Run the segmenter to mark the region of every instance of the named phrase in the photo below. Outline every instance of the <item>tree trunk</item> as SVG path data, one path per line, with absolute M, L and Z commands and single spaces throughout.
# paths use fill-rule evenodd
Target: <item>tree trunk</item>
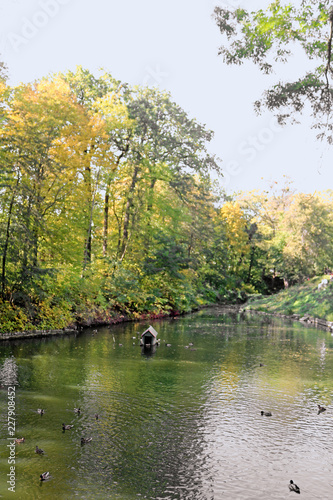
M 6 234 L 3 251 L 2 262 L 2 266 L 1 287 L 1 295 L 4 300 L 5 298 L 6 276 L 6 265 L 8 248 L 10 235 L 10 231 L 11 219 L 14 202 L 15 192 L 14 193 L 10 202 L 6 230 Z
M 97 173 L 95 189 L 92 197 L 90 215 L 87 233 L 86 243 L 85 247 L 83 265 L 83 271 L 84 271 L 88 262 L 91 262 L 92 233 L 93 211 L 94 211 L 95 199 L 98 187 L 99 178 L 100 172 L 100 168 Z
M 135 166 L 132 179 L 131 185 L 130 187 L 126 205 L 125 210 L 123 228 L 122 243 L 121 241 L 119 256 L 121 262 L 125 255 L 128 243 L 129 237 L 129 227 L 131 210 L 133 206 L 134 191 L 138 178 L 139 166 Z
M 107 257 L 107 253 L 108 241 L 107 242 L 108 235 L 108 228 L 109 208 L 109 186 L 107 186 L 107 187 L 104 200 L 104 214 L 103 235 L 103 257 Z
M 107 241 L 108 233 L 109 207 L 109 192 L 112 179 L 111 174 L 108 179 L 104 201 L 104 212 L 103 235 L 103 257 L 107 257 L 107 251 L 108 243 Z M 129 143 L 127 145 L 118 157 L 114 165 L 113 172 L 117 169 L 123 156 L 125 156 L 129 149 Z M 118 249 L 119 247 L 119 240 L 118 242 Z
M 145 247 L 144 251 L 148 256 L 148 253 L 151 241 L 150 233 L 151 227 L 151 218 L 152 214 L 151 214 L 153 206 L 153 195 L 154 187 L 156 183 L 157 179 L 153 178 L 151 181 L 149 188 L 149 197 L 147 205 L 147 228 L 145 240 Z

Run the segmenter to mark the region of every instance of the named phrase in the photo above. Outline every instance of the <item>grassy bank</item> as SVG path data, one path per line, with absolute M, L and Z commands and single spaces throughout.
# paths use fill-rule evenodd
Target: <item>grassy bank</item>
M 245 307 L 246 310 L 251 310 L 290 315 L 297 314 L 301 316 L 308 315 L 317 318 L 324 319 L 328 321 L 333 321 L 333 281 L 330 282 L 329 275 L 309 279 L 302 284 L 294 286 L 284 290 L 277 294 L 265 297 L 261 296 L 255 296 L 249 299 Z M 327 286 L 318 290 L 318 285 L 325 277 L 328 281 Z

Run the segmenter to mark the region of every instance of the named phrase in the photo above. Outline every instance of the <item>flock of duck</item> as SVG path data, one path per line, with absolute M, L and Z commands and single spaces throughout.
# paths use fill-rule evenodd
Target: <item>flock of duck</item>
M 300 494 L 300 490 L 299 486 L 294 483 L 293 480 L 290 480 L 289 486 L 289 490 L 294 492 Z M 322 413 L 322 412 L 326 411 L 326 408 L 318 404 L 318 414 Z M 270 412 L 261 411 L 261 415 L 264 416 L 272 416 L 272 413 Z
M 49 472 L 45 472 L 41 474 L 40 475 L 39 480 L 42 481 L 48 480 L 51 477 Z M 84 445 L 92 441 L 92 437 L 81 437 L 81 445 Z M 63 431 L 69 430 L 73 428 L 75 426 L 68 424 L 62 423 L 62 427 Z M 35 453 L 40 455 L 44 455 L 44 450 L 40 448 L 36 444 Z M 16 438 L 15 441 L 18 445 L 25 442 L 25 438 L 23 437 L 21 438 Z M 45 410 L 43 409 L 37 409 L 36 412 L 42 416 L 45 412 Z M 78 414 L 82 413 L 80 408 L 74 408 L 74 413 Z M 94 418 L 98 421 L 99 417 L 98 413 L 94 413 Z

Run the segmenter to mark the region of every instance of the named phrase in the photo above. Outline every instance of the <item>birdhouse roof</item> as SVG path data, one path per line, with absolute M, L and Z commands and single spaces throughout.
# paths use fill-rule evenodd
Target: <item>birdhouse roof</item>
M 157 338 L 158 334 L 156 330 L 151 326 L 149 326 L 149 328 L 144 331 L 141 335 L 141 337 L 142 337 L 148 334 L 149 336 L 149 334 L 153 336 L 155 338 Z

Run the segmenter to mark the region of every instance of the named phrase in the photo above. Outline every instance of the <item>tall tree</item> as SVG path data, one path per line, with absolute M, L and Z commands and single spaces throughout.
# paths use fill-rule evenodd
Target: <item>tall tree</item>
M 165 183 L 180 199 L 185 198 L 192 185 L 191 176 L 196 173 L 207 177 L 211 169 L 215 169 L 220 172 L 218 162 L 214 156 L 207 152 L 207 143 L 211 140 L 213 133 L 192 119 L 175 103 L 171 99 L 169 94 L 155 89 L 137 87 L 128 91 L 125 95 L 129 116 L 135 124 L 127 156 L 128 164 L 131 168 L 130 181 L 128 185 L 127 198 L 124 208 L 121 239 L 118 254 L 118 259 L 123 260 L 128 246 L 130 231 L 135 215 L 135 208 L 134 201 L 138 188 L 145 183 L 146 221 L 149 229 L 155 190 L 158 183 Z
M 2 221 L 5 235 L 2 248 L 2 293 L 5 293 L 7 258 L 9 250 L 11 251 L 11 266 L 15 281 L 25 283 L 31 279 L 32 275 L 39 272 L 40 263 L 52 249 L 47 247 L 52 233 L 50 221 L 54 222 L 54 214 L 59 214 L 62 201 L 69 194 L 76 176 L 75 164 L 71 148 L 78 136 L 77 129 L 79 122 L 79 110 L 67 84 L 61 80 L 51 82 L 43 81 L 30 85 L 23 85 L 15 89 L 7 102 L 6 117 L 1 132 L 1 139 L 3 155 L 1 159 L 7 173 L 7 179 L 2 188 L 3 201 L 2 210 Z
M 284 267 L 284 271 L 288 278 L 297 281 L 307 276 L 312 276 L 324 273 L 326 268 L 330 269 L 333 257 L 333 240 L 332 193 L 328 193 L 324 194 L 319 193 L 309 194 L 300 193 L 294 195 L 292 202 L 281 223 L 280 230 L 284 236 L 285 244 L 283 249 Z
M 104 191 L 104 198 L 103 247 L 103 256 L 107 255 L 109 224 L 109 208 L 110 186 L 120 162 L 124 159 L 129 148 L 128 144 L 131 133 L 131 122 L 128 118 L 127 108 L 122 101 L 121 97 L 127 86 L 122 84 L 106 72 L 97 78 L 88 70 L 78 66 L 75 72 L 70 71 L 61 76 L 65 79 L 76 96 L 80 105 L 88 120 L 103 122 L 103 130 L 100 136 L 89 137 L 87 144 L 83 146 L 84 161 L 85 163 L 84 176 L 87 192 L 87 197 L 85 201 L 87 234 L 84 252 L 84 269 L 91 260 L 92 252 L 92 235 L 93 217 L 97 192 L 102 184 Z

